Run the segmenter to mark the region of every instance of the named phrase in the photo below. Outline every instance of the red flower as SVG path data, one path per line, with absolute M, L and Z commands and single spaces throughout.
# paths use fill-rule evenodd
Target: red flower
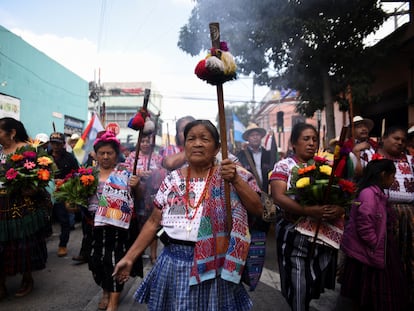
M 18 170 L 17 172 L 14 168 L 10 168 L 6 173 L 6 177 L 8 180 L 12 180 L 16 178 L 18 174 Z
M 338 181 L 338 183 L 342 190 L 344 191 L 352 194 L 355 193 L 356 189 L 356 184 L 353 182 L 348 180 L 342 179 Z
M 324 164 L 325 163 L 329 161 L 325 158 L 320 156 L 314 156 L 314 161 L 318 163 Z
M 376 153 L 372 155 L 372 160 L 380 160 L 385 158 L 381 155 L 382 154 L 377 153 Z

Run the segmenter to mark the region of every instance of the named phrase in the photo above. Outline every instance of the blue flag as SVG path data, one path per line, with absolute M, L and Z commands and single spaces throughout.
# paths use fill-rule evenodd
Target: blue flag
M 245 127 L 240 121 L 233 111 L 233 121 L 234 137 L 234 141 L 239 142 L 244 142 L 244 140 L 242 137 L 242 136 L 245 131 Z

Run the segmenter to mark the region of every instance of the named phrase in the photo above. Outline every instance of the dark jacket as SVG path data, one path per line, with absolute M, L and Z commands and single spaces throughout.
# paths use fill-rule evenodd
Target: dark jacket
M 258 174 L 261 174 L 263 182 L 261 189 L 267 193 L 269 192 L 268 189 L 269 183 L 268 176 L 269 172 L 274 168 L 271 165 L 270 152 L 262 148 L 261 150 L 262 154 L 261 159 L 261 172 L 258 172 Z M 239 160 L 242 166 L 250 172 L 254 172 L 250 166 L 248 161 L 244 150 L 242 150 L 236 155 Z M 252 158 L 252 159 L 254 163 L 254 159 L 251 151 L 250 148 L 246 148 L 247 152 L 249 152 Z
M 78 170 L 79 166 L 78 162 L 72 153 L 70 153 L 65 150 L 63 150 L 63 152 L 58 156 L 60 157 L 53 157 L 58 170 L 55 174 L 55 179 L 62 179 L 73 170 Z

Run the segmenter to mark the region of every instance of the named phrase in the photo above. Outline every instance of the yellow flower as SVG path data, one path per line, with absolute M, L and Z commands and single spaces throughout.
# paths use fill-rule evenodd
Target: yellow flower
M 299 188 L 304 188 L 310 185 L 310 177 L 302 177 L 304 178 L 300 178 L 296 183 L 296 187 Z
M 38 164 L 43 166 L 47 166 L 53 163 L 53 162 L 50 158 L 46 156 L 42 156 L 37 159 Z
M 329 176 L 331 175 L 332 171 L 332 167 L 328 165 L 321 165 L 319 169 L 321 173 L 325 174 Z

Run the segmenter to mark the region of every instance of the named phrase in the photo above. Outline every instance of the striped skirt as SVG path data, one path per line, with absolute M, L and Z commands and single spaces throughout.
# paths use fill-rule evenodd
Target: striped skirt
M 410 303 L 414 305 L 414 204 L 399 204 L 393 203 L 391 206 L 397 215 L 397 219 L 395 227 L 395 232 L 398 249 L 400 255 L 403 263 L 403 267 L 404 271 L 407 276 Z
M 169 246 L 165 246 L 156 263 L 140 285 L 135 294 L 135 298 L 138 302 L 147 304 L 150 311 L 180 311 L 241 311 L 250 310 L 252 306 L 252 302 L 247 292 L 241 283 L 236 284 L 223 280 L 219 277 L 201 283 L 197 285 L 189 286 L 190 275 L 190 271 L 193 264 L 193 257 L 194 247 L 181 245 L 170 244 Z
M 294 229 L 294 224 L 282 218 L 276 225 L 276 237 L 278 262 L 281 282 L 281 291 L 288 303 L 294 311 L 303 310 L 309 310 L 309 304 L 312 299 L 318 299 L 325 288 L 332 289 L 335 287 L 336 265 L 337 251 L 329 247 L 317 244 L 315 245 L 312 258 L 309 258 L 312 245 L 307 236 L 304 236 Z
M 122 229 L 112 226 L 101 226 L 93 228 L 92 237 L 91 255 L 88 262 L 89 268 L 92 272 L 94 280 L 101 288 L 110 292 L 122 292 L 124 285 L 119 283 L 112 276 L 115 265 L 126 253 L 138 235 L 138 225 L 136 220 L 132 218 L 129 230 Z M 143 268 L 142 257 L 139 257 L 135 262 L 130 274 L 132 277 L 139 276 L 143 277 Z

